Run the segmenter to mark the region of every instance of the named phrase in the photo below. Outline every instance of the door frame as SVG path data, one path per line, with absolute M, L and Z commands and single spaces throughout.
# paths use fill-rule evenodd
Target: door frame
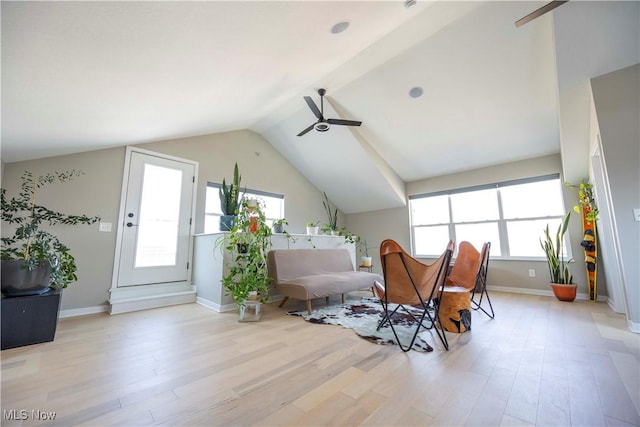
M 185 282 L 174 282 L 172 283 L 191 285 L 192 281 L 193 263 L 193 243 L 195 231 L 195 219 L 197 198 L 198 176 L 198 169 L 199 163 L 195 161 L 131 146 L 126 146 L 120 203 L 116 236 L 116 245 L 112 275 L 111 292 L 118 289 L 133 288 L 129 286 L 118 287 L 118 279 L 122 247 L 123 229 L 126 219 L 125 214 L 127 192 L 129 183 L 129 177 L 131 158 L 132 153 L 137 153 L 190 164 L 194 166 L 194 184 L 192 190 L 192 204 L 191 208 L 192 216 L 192 220 L 189 229 L 189 233 L 188 258 L 189 266 L 187 274 L 187 278 Z M 164 286 L 163 283 L 133 286 L 134 288 Z
M 611 250 L 606 256 L 610 260 L 610 264 L 604 265 L 609 277 L 605 274 L 606 286 L 609 297 L 607 302 L 611 309 L 615 312 L 624 314 L 629 325 L 629 307 L 627 295 L 627 281 L 625 276 L 618 231 L 614 208 L 611 197 L 606 162 L 600 136 L 598 133 L 595 139 L 594 147 L 590 156 L 590 170 L 599 206 L 605 208 L 608 221 L 604 221 L 605 218 L 599 218 L 597 224 L 605 231 L 598 234 L 599 247 L 597 260 L 602 264 L 604 251 Z

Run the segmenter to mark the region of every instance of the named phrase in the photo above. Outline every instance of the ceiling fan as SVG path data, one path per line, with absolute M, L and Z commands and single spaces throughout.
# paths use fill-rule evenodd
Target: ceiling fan
M 305 129 L 298 134 L 299 137 L 304 135 L 313 129 L 319 132 L 325 132 L 329 130 L 331 125 L 360 126 L 362 122 L 358 121 L 338 119 L 325 119 L 323 113 L 323 98 L 326 92 L 325 89 L 322 88 L 317 91 L 320 96 L 320 110 L 310 96 L 304 96 L 304 99 L 318 120 L 318 121 Z
M 515 27 L 520 27 L 525 24 L 560 6 L 570 0 L 559 0 L 557 1 L 552 1 L 534 11 L 520 19 L 515 22 Z

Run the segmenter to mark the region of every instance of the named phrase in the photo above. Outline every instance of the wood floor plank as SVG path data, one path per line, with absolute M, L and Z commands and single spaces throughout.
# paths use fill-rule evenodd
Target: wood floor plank
M 519 370 L 516 374 L 510 396 L 505 409 L 505 414 L 532 424 L 536 424 L 537 411 L 539 399 L 541 377 L 539 374 L 528 372 L 525 370 Z
M 603 412 L 605 416 L 633 424 L 640 425 L 640 416 L 627 391 L 625 386 L 616 369 L 610 357 L 594 354 L 590 355 L 591 368 L 599 394 Z
M 451 349 L 445 352 L 433 331 L 421 334 L 434 348 L 433 353 L 401 352 L 397 347 L 372 344 L 342 327 L 312 324 L 286 312 L 305 308 L 303 303 L 290 302 L 282 309 L 275 304 L 265 304 L 262 321 L 251 324 L 237 322 L 237 312 L 216 313 L 195 303 L 112 316 L 104 313 L 60 320 L 55 342 L 2 351 L 0 363 L 2 410 L 37 410 L 57 412 L 53 423 L 34 419 L 12 420 L 6 414 L 1 425 L 38 426 L 42 425 L 125 426 L 152 425 L 257 425 L 264 426 L 323 425 L 355 426 L 362 425 L 519 425 L 626 426 L 639 424 L 640 336 L 628 332 L 625 317 L 612 312 L 606 304 L 581 301 L 566 304 L 549 297 L 492 292 L 491 297 L 496 313 L 495 320 L 477 312 L 472 313 L 472 330 L 464 334 L 447 333 Z M 354 301 L 365 294 L 354 293 L 347 296 Z M 324 298 L 313 303 L 324 307 Z
M 583 426 L 601 426 L 606 425 L 605 416 L 602 409 L 599 393 L 592 375 L 590 371 L 584 365 L 579 368 L 577 367 L 569 373 L 568 381 L 570 401 L 570 413 L 572 425 Z
M 542 378 L 540 385 L 540 393 L 537 411 L 536 424 L 540 425 L 555 426 L 564 426 L 571 425 L 570 404 L 569 397 L 568 380 L 559 378 L 551 379 Z
M 637 359 L 630 354 L 620 353 L 611 351 L 610 355 L 613 363 L 619 376 L 622 381 L 631 401 L 634 405 L 637 413 L 640 413 L 640 364 L 637 363 Z
M 349 368 L 315 388 L 304 395 L 293 401 L 293 405 L 299 408 L 305 412 L 310 412 L 315 408 L 338 393 L 342 394 L 341 392 L 349 383 L 357 382 L 365 373 L 355 368 Z
M 294 425 L 306 426 L 311 425 L 344 426 L 356 413 L 361 411 L 357 404 L 356 400 L 339 392 L 324 397 L 313 405 L 304 410 L 302 415 L 293 421 Z M 294 403 L 297 408 L 302 406 L 298 403 Z
M 500 425 L 502 421 L 507 402 L 506 400 L 498 397 L 489 393 L 483 393 L 476 401 L 464 423 L 465 426 L 493 426 Z

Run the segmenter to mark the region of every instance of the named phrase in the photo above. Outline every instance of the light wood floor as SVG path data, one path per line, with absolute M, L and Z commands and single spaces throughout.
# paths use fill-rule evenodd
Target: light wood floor
M 449 334 L 450 352 L 443 351 L 435 337 L 426 332 L 427 341 L 436 349 L 430 353 L 403 353 L 396 347 L 374 345 L 338 326 L 311 324 L 284 312 L 304 306 L 288 303 L 282 310 L 270 304 L 259 323 L 239 323 L 235 312 L 219 314 L 196 304 L 191 304 L 112 316 L 101 314 L 60 320 L 55 342 L 2 351 L 2 425 L 110 425 L 131 426 L 154 425 L 360 425 L 383 426 L 418 425 L 563 425 L 639 425 L 640 379 L 639 369 L 640 337 L 627 331 L 624 317 L 613 313 L 605 303 L 561 303 L 552 298 L 492 292 L 497 317 L 493 320 L 474 312 L 471 332 L 461 335 Z M 29 420 L 8 421 L 6 410 L 27 410 Z M 31 410 L 57 413 L 54 421 L 35 421 Z

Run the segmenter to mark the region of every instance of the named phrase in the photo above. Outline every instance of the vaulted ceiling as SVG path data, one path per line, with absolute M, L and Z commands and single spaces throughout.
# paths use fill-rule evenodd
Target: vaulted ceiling
M 424 2 L 406 8 L 402 1 L 273 2 L 2 2 L 2 160 L 9 162 L 131 144 L 247 128 L 262 134 L 275 148 L 346 213 L 396 207 L 405 204 L 404 182 L 559 152 L 557 86 L 551 13 L 517 29 L 513 22 L 545 2 Z M 326 87 L 325 116 L 360 120 L 364 123 L 357 128 L 334 126 L 326 133 L 311 132 L 300 138 L 295 135 L 316 120 L 301 97 L 310 95 L 318 102 L 317 90 Z M 343 33 L 332 34 L 331 27 L 342 20 L 351 24 Z M 413 99 L 408 93 L 413 87 L 421 87 L 424 95 Z

